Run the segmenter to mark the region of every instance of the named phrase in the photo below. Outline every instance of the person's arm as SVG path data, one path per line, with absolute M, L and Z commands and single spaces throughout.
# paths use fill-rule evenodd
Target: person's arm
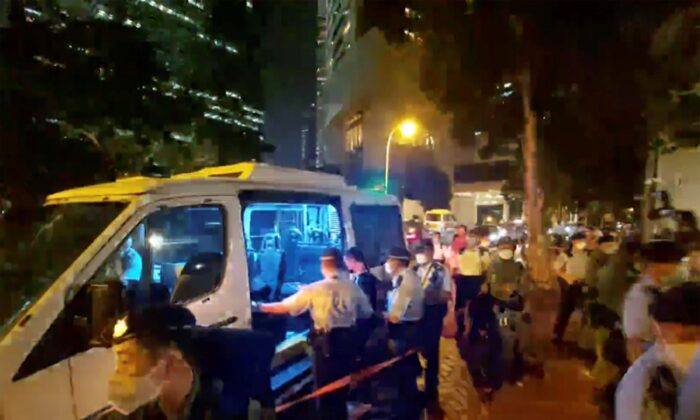
M 273 303 L 264 303 L 259 305 L 258 308 L 261 312 L 276 315 L 288 315 L 297 316 L 310 309 L 311 303 L 311 291 L 309 287 L 304 287 L 293 295 L 288 297 L 282 301 Z
M 441 300 L 442 302 L 449 303 L 452 299 L 452 279 L 448 271 L 445 269 L 441 271 L 442 275 L 442 279 Z

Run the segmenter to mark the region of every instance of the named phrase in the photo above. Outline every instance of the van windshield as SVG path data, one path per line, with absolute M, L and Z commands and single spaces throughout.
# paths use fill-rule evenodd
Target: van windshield
M 1 201 L 0 212 L 0 337 L 4 336 L 16 320 L 71 264 L 117 216 L 125 207 L 126 203 L 84 203 L 30 208 L 17 206 L 7 201 Z

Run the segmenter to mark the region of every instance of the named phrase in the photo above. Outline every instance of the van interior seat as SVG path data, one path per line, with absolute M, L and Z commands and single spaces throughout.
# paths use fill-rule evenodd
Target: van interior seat
M 222 278 L 224 262 L 223 252 L 209 252 L 196 254 L 190 258 L 183 268 L 178 279 L 173 291 L 171 300 L 174 302 L 182 302 L 198 296 L 202 296 L 212 291 Z

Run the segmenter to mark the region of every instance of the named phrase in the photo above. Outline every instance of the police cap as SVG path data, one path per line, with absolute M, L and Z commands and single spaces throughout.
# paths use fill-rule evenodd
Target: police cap
M 511 247 L 515 245 L 515 244 L 512 238 L 508 236 L 503 236 L 505 237 L 500 238 L 497 245 L 498 247 L 507 246 Z
M 654 297 L 649 308 L 649 313 L 657 322 L 668 323 L 676 323 L 686 325 L 700 325 L 700 305 L 696 305 L 700 298 L 700 284 L 693 282 L 687 282 L 662 292 L 654 291 Z
M 420 244 L 415 247 L 414 252 L 416 254 L 423 254 L 429 252 L 433 252 L 434 248 L 434 246 L 431 241 L 424 241 L 424 242 Z
M 611 242 L 615 242 L 615 238 L 613 235 L 609 234 L 604 234 L 599 238 L 598 239 L 598 244 L 608 243 Z
M 190 310 L 182 306 L 171 304 L 163 304 L 161 305 L 151 305 L 139 310 L 132 312 L 124 318 L 118 320 L 114 327 L 112 341 L 116 344 L 134 338 L 150 347 L 161 345 L 166 345 L 170 342 L 178 342 L 183 332 L 196 325 L 196 319 Z
M 685 255 L 685 253 L 681 247 L 674 241 L 668 240 L 654 240 L 642 245 L 641 252 L 641 256 L 645 261 L 655 263 L 679 263 Z
M 388 259 L 392 259 L 406 261 L 406 262 L 410 261 L 411 256 L 409 252 L 403 247 L 392 247 L 389 254 Z

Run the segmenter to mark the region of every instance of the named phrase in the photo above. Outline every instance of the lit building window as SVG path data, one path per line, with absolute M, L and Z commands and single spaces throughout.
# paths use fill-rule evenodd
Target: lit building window
M 345 143 L 347 152 L 354 152 L 362 148 L 363 143 L 362 120 L 362 115 L 363 114 L 359 113 L 352 118 L 348 123 L 346 127 L 345 136 Z

